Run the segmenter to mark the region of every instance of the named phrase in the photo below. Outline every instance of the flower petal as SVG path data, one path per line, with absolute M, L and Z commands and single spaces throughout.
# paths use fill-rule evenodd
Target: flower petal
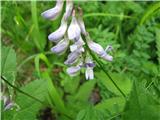
M 106 54 L 102 56 L 101 56 L 104 60 L 111 61 L 113 60 L 113 57 L 110 55 Z
M 76 19 L 76 18 L 73 14 L 71 23 L 68 29 L 68 38 L 71 40 L 77 40 L 75 41 L 79 40 L 81 31 Z M 74 10 L 74 12 L 75 12 L 75 11 Z
M 64 17 L 65 15 L 65 20 L 67 20 L 71 15 L 73 8 L 73 1 L 69 0 L 66 0 L 66 9 L 65 13 Z
M 62 40 L 55 46 L 51 48 L 51 51 L 55 53 L 60 55 L 65 52 L 69 44 L 69 40 L 65 39 Z
M 60 38 L 61 40 L 64 35 L 67 29 L 67 22 L 66 21 L 62 21 L 61 25 L 55 32 L 51 33 L 48 37 L 49 40 L 55 42 L 59 42 L 60 40 Z
M 94 79 L 94 77 L 93 68 L 89 67 L 87 67 L 86 70 L 85 74 L 86 80 L 90 79 L 88 80 Z
M 80 55 L 80 51 L 75 51 L 73 52 L 72 52 L 69 54 L 67 59 L 64 63 L 67 65 L 71 65 L 75 63 L 75 61 L 76 63 Z
M 105 53 L 105 52 L 101 45 L 98 44 L 90 40 L 89 42 L 88 40 L 88 45 L 91 50 L 99 55 L 101 55 Z
M 74 66 L 67 68 L 67 73 L 71 76 L 75 76 L 77 72 L 81 69 L 80 66 Z
M 62 0 L 57 0 L 56 6 L 53 8 L 46 11 L 41 14 L 44 18 L 52 20 L 55 20 L 59 15 L 62 10 L 64 1 Z

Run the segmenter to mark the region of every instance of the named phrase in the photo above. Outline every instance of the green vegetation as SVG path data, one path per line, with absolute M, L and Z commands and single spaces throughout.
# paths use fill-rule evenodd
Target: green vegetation
M 58 56 L 50 51 L 51 47 L 56 44 L 49 41 L 47 37 L 50 33 L 56 30 L 60 25 L 62 14 L 54 21 L 45 20 L 41 15 L 41 13 L 50 8 L 54 7 L 55 2 L 51 1 L 18 1 L 2 1 L 1 4 L 1 82 L 2 89 L 1 90 L 2 95 L 1 104 L 1 110 L 2 120 L 160 120 L 160 2 L 156 2 L 146 1 L 142 2 L 126 1 L 122 2 L 104 1 L 94 1 L 90 2 L 82 1 L 75 1 L 75 6 L 80 6 L 83 10 L 83 17 L 86 28 L 90 35 L 91 39 L 101 45 L 105 48 L 108 45 L 112 45 L 113 49 L 111 52 L 114 61 L 108 62 L 100 58 L 91 51 L 89 52 L 93 57 L 96 64 L 94 71 L 95 76 L 93 80 L 85 80 L 85 71 L 82 69 L 78 75 L 73 77 L 69 76 L 66 71 L 67 67 L 64 63 L 69 53 L 68 49 L 65 54 Z M 13 103 L 12 108 L 8 109 L 5 108 L 3 97 L 8 98 L 10 103 Z M 114 85 L 116 84 L 119 89 Z

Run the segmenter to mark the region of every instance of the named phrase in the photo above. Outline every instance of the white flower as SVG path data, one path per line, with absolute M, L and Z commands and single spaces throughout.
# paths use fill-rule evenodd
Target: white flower
M 88 67 L 87 66 L 85 74 L 86 80 L 89 80 L 94 79 L 93 68 L 89 67 Z
M 88 80 L 94 79 L 94 76 L 93 69 L 95 65 L 89 56 L 88 58 L 87 56 L 86 61 L 85 68 L 86 66 L 85 76 L 87 80 L 90 79 Z
M 65 20 L 67 20 L 71 15 L 73 8 L 73 2 L 70 0 L 66 0 L 66 9 L 65 13 L 64 17 L 65 15 Z
M 80 39 L 74 43 L 74 44 L 70 46 L 70 51 L 72 52 L 78 49 L 80 49 L 80 51 L 84 52 L 84 48 L 82 46 L 85 44 L 82 38 L 80 36 Z
M 67 73 L 71 76 L 75 76 L 76 74 L 81 68 L 80 66 L 72 66 L 68 68 L 67 69 Z
M 96 53 L 105 60 L 112 61 L 113 59 L 113 57 L 107 54 L 105 50 L 104 50 L 102 46 L 90 40 L 89 42 L 88 40 L 88 45 L 91 50 Z M 105 49 L 108 51 L 110 51 L 112 49 L 111 46 L 107 46 L 109 47 Z
M 48 38 L 49 40 L 55 42 L 59 42 L 61 40 L 65 33 L 67 29 L 67 21 L 64 20 L 64 18 L 62 18 L 61 26 L 54 32 L 49 35 Z
M 57 0 L 56 6 L 53 8 L 46 11 L 41 14 L 43 17 L 51 20 L 55 20 L 60 14 L 60 13 L 62 10 L 64 1 L 62 0 Z
M 69 43 L 69 40 L 65 38 L 66 39 L 61 40 L 57 45 L 51 48 L 51 51 L 55 53 L 60 55 L 64 53 L 68 47 Z
M 81 31 L 79 26 L 77 22 L 77 20 L 75 16 L 75 10 L 73 10 L 72 16 L 72 20 L 68 29 L 68 38 L 71 40 L 75 40 L 75 41 L 79 40 Z

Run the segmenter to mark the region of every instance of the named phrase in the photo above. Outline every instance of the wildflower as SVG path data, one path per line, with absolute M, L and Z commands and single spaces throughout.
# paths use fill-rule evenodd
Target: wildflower
M 80 66 L 72 66 L 68 68 L 67 69 L 67 73 L 71 76 L 75 76 L 76 74 L 81 68 Z
M 51 33 L 48 37 L 49 40 L 55 42 L 59 42 L 60 40 L 60 38 L 61 40 L 64 35 L 67 29 L 67 21 L 64 20 L 64 18 L 62 18 L 61 25 L 55 32 Z
M 57 0 L 56 6 L 53 8 L 46 11 L 41 14 L 43 17 L 51 20 L 55 20 L 60 14 L 60 13 L 62 10 L 64 1 L 62 0 Z
M 80 57 L 81 51 L 77 50 L 73 52 L 72 52 L 69 54 L 67 59 L 64 63 L 67 65 L 71 65 L 77 62 L 79 57 Z
M 71 15 L 73 8 L 73 2 L 70 0 L 66 0 L 66 9 L 65 13 L 64 17 L 65 15 L 65 20 L 67 20 Z
M 111 61 L 113 60 L 113 57 L 107 54 L 105 50 L 104 50 L 102 46 L 90 40 L 89 39 L 88 44 L 89 48 L 94 52 L 96 53 L 101 57 L 106 60 Z
M 57 45 L 51 48 L 51 50 L 52 52 L 60 55 L 64 53 L 68 47 L 69 43 L 69 41 L 66 37 L 65 39 L 61 40 Z
M 68 29 L 68 38 L 71 40 L 75 40 L 75 41 L 79 40 L 81 31 L 79 25 L 78 26 L 77 20 L 75 16 L 75 10 L 73 10 L 72 15 L 72 20 L 70 25 Z
M 78 49 L 80 49 L 80 51 L 84 52 L 84 48 L 82 46 L 85 44 L 81 36 L 80 39 L 74 43 L 74 44 L 70 46 L 70 51 L 72 52 Z
M 86 67 L 85 76 L 87 80 L 90 79 L 90 80 L 95 78 L 94 77 L 93 69 L 95 65 L 91 59 L 89 58 L 86 59 L 86 64 L 85 65 Z

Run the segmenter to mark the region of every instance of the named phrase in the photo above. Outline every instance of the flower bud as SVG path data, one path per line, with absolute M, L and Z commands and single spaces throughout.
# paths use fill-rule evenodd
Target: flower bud
M 52 20 L 54 20 L 59 16 L 61 11 L 62 11 L 64 1 L 62 0 L 57 0 L 56 6 L 53 8 L 46 11 L 41 14 L 44 18 Z
M 75 41 L 79 40 L 81 31 L 79 25 L 78 26 L 77 20 L 75 16 L 75 10 L 73 10 L 72 16 L 72 20 L 70 25 L 68 29 L 68 38 L 71 40 L 75 40 Z
M 67 29 L 67 23 L 64 19 L 63 17 L 61 24 L 61 26 L 54 32 L 49 35 L 48 38 L 50 41 L 56 42 L 56 43 L 60 41 L 60 38 L 61 40 L 64 35 Z
M 68 39 L 64 39 L 62 40 L 55 46 L 51 48 L 51 51 L 55 53 L 60 55 L 64 53 L 68 47 L 69 43 L 69 40 Z

